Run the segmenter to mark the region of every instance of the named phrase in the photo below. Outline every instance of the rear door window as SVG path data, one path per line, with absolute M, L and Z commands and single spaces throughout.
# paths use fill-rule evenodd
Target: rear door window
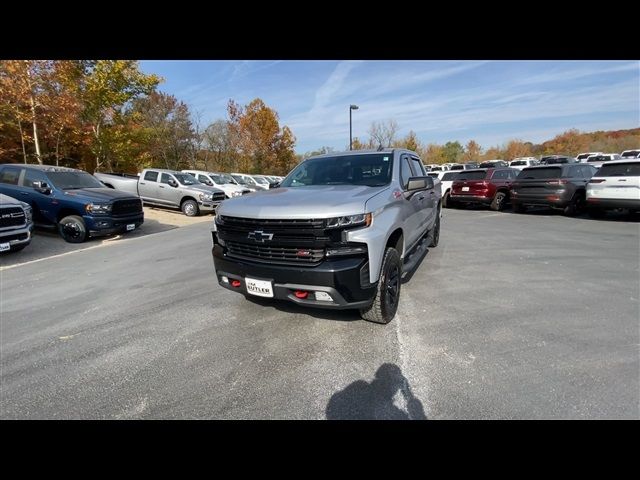
M 145 173 L 144 180 L 153 182 L 157 182 L 158 174 L 158 172 L 156 171 L 148 171 Z
M 18 185 L 18 182 L 20 175 L 22 169 L 15 167 L 4 167 L 0 174 L 0 183 L 12 185 Z
M 508 171 L 506 170 L 498 170 L 500 171 L 495 171 L 493 174 L 492 179 L 497 180 L 503 180 L 508 178 Z

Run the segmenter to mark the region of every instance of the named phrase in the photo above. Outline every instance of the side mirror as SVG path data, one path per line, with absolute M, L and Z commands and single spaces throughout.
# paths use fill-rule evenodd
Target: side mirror
M 170 186 L 175 188 L 178 187 L 178 184 L 176 180 L 172 179 L 170 179 L 168 183 Z
M 270 184 L 270 189 L 279 188 L 280 186 L 280 182 L 277 182 L 273 184 Z
M 34 189 L 40 193 L 47 195 L 51 194 L 51 188 L 46 182 L 36 181 L 32 184 L 34 188 Z
M 407 187 L 407 191 L 414 191 L 426 189 L 430 189 L 434 188 L 434 181 L 432 177 L 427 176 L 425 177 L 411 177 L 408 182 Z

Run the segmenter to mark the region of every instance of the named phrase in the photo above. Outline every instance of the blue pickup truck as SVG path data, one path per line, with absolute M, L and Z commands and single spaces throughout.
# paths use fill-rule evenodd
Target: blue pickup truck
M 97 236 L 129 231 L 138 228 L 144 221 L 142 203 L 139 198 L 130 194 L 107 188 L 87 172 L 71 168 L 43 165 L 1 164 L 0 169 L 0 193 L 7 195 L 27 203 L 32 206 L 34 224 L 43 227 L 57 228 L 61 236 L 69 243 L 81 243 L 91 236 Z

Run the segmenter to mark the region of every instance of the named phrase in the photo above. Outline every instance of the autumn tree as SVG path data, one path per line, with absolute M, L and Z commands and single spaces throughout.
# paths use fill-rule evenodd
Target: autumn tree
M 296 163 L 294 148 L 296 139 L 291 130 L 286 126 L 280 127 L 277 112 L 269 107 L 260 99 L 256 98 L 247 105 L 243 107 L 232 100 L 229 101 L 227 109 L 229 117 L 229 133 L 232 146 L 238 153 L 237 170 L 248 173 L 263 173 L 267 172 L 279 174 L 286 173 L 292 165 Z
M 473 161 L 477 162 L 480 160 L 482 153 L 482 148 L 478 143 L 473 140 L 469 140 L 466 145 L 461 159 L 465 162 L 473 162 Z
M 503 151 L 500 147 L 496 146 L 494 147 L 490 147 L 485 153 L 482 159 L 485 160 L 503 159 L 504 157 L 504 153 Z
M 446 158 L 444 155 L 444 151 L 443 146 L 431 143 L 427 145 L 423 159 L 423 163 L 428 164 L 441 164 L 446 162 Z
M 411 129 L 408 134 L 403 138 L 396 141 L 393 145 L 399 148 L 405 148 L 412 151 L 419 152 L 420 148 L 420 143 L 415 132 Z
M 505 160 L 513 160 L 514 158 L 532 156 L 531 144 L 529 142 L 528 144 L 520 140 L 515 139 L 510 141 L 505 145 L 503 149 L 503 153 Z
M 368 148 L 368 146 L 364 143 L 357 137 L 353 137 L 351 145 L 352 150 L 363 150 Z M 346 149 L 350 149 L 348 145 Z
M 204 147 L 209 153 L 208 161 L 204 163 L 207 170 L 219 170 L 225 172 L 237 170 L 236 165 L 237 155 L 232 142 L 229 123 L 225 120 L 220 119 L 210 124 L 205 130 L 203 135 L 204 139 Z

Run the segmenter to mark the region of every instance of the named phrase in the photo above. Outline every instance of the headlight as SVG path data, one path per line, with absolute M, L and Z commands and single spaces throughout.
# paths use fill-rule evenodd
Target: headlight
M 367 226 L 371 225 L 372 220 L 372 216 L 371 212 L 366 214 L 361 214 L 345 216 L 330 218 L 326 220 L 326 228 L 339 228 L 348 227 Z
M 234 191 L 236 192 L 232 192 L 231 197 L 237 197 L 242 195 L 242 191 Z
M 213 198 L 213 194 L 202 193 L 198 195 L 201 201 L 211 201 Z
M 112 209 L 112 204 L 92 203 L 88 203 L 85 208 L 86 212 L 92 214 L 106 214 L 111 213 Z
M 24 207 L 27 223 L 31 223 L 33 218 L 33 211 L 31 206 L 27 205 Z
M 224 223 L 224 217 L 216 214 L 214 220 L 216 224 L 223 225 Z

